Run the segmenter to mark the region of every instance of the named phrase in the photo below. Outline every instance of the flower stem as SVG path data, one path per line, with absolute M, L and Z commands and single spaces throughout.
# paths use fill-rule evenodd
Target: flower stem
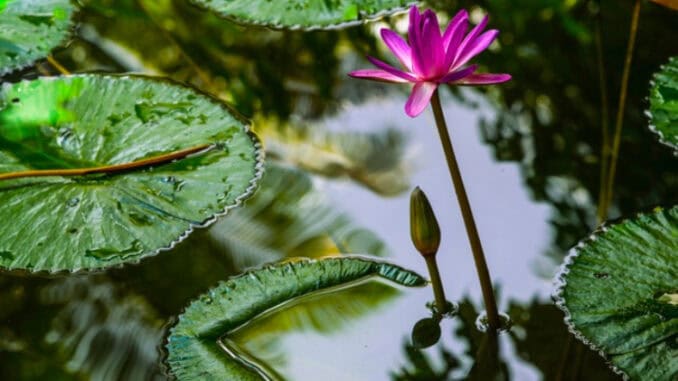
M 0 173 L 0 181 L 5 180 L 30 177 L 61 176 L 80 176 L 92 174 L 109 174 L 122 172 L 155 165 L 165 164 L 172 161 L 184 158 L 192 154 L 207 150 L 213 145 L 204 144 L 198 146 L 132 162 L 120 164 L 105 166 L 85 168 L 64 169 L 33 170 L 5 173 Z
M 635 43 L 637 32 L 641 4 L 641 0 L 636 0 L 633 11 L 625 60 L 620 91 L 619 103 L 617 111 L 613 143 L 610 154 L 609 164 L 610 166 L 606 182 L 606 193 L 601 206 L 602 211 L 600 215 L 607 217 L 607 212 L 612 199 L 616 170 L 621 138 L 621 133 L 625 108 L 630 71 Z
M 456 159 L 440 102 L 438 91 L 436 88 L 431 99 L 431 104 L 441 141 L 459 205 L 472 251 L 476 269 L 481 287 L 488 319 L 488 324 L 490 328 L 496 330 L 500 328 L 500 322 L 491 280 L 488 268 L 477 229 L 463 182 L 459 167 Z
M 444 293 L 444 289 L 442 283 L 435 255 L 429 255 L 424 257 L 426 262 L 429 274 L 431 278 L 431 282 L 434 294 L 436 307 L 439 314 L 444 314 L 448 312 L 448 304 Z

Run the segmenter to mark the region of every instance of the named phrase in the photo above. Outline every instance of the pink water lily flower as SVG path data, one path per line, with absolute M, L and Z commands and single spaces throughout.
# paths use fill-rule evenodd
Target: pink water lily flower
M 348 74 L 353 77 L 379 81 L 400 83 L 411 82 L 414 86 L 405 106 L 406 113 L 411 117 L 419 115 L 427 106 L 433 93 L 439 84 L 448 83 L 463 85 L 483 85 L 499 83 L 510 80 L 512 76 L 505 74 L 475 73 L 477 65 L 465 66 L 470 60 L 488 47 L 498 35 L 498 30 L 483 31 L 489 21 L 487 16 L 467 34 L 468 22 L 468 13 L 464 9 L 457 13 L 442 34 L 435 12 L 427 10 L 421 15 L 416 6 L 412 6 L 409 14 L 410 18 L 408 37 L 409 44 L 393 30 L 381 29 L 382 39 L 406 70 L 400 70 L 371 56 L 366 58 L 379 69 L 367 69 L 354 71 Z

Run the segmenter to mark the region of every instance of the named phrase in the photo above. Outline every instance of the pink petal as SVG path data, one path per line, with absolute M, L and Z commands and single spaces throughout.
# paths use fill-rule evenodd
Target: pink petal
M 420 21 L 421 17 L 416 6 L 412 6 L 410 10 L 410 21 L 408 29 L 408 37 L 409 45 L 411 48 L 412 71 L 421 76 L 425 67 L 424 63 L 424 59 L 422 55 L 422 49 L 419 48 L 421 37 L 420 38 L 421 30 Z
M 397 34 L 391 30 L 383 28 L 385 29 L 381 29 L 381 35 L 384 42 L 398 59 L 408 70 L 412 70 L 412 66 L 411 49 L 404 39 Z
M 408 116 L 415 117 L 419 115 L 427 106 L 433 93 L 437 89 L 437 84 L 430 82 L 419 82 L 414 85 L 412 92 L 405 105 L 405 111 Z
M 482 31 L 486 27 L 490 17 L 486 15 L 481 22 L 474 27 L 471 31 L 463 40 L 459 45 L 457 49 L 456 55 L 454 61 L 455 62 L 453 65 L 457 62 L 459 57 L 463 52 L 468 45 L 473 42 L 476 38 Z
M 391 74 L 401 78 L 405 80 L 413 82 L 417 81 L 417 79 L 411 75 L 407 73 L 397 69 L 392 66 L 385 63 L 373 57 L 367 56 L 367 59 L 373 64 L 379 68 Z
M 491 84 L 502 83 L 510 80 L 512 75 L 505 74 L 481 73 L 483 74 L 472 74 L 456 82 L 457 84 L 464 85 L 486 85 Z
M 428 10 L 418 18 L 419 24 L 415 25 L 410 25 L 409 36 L 410 46 L 412 50 L 412 70 L 419 78 L 432 78 L 442 74 L 447 71 L 443 68 L 444 62 L 444 52 L 442 44 L 442 38 L 436 15 L 432 10 Z
M 466 46 L 464 50 L 461 54 L 455 61 L 452 65 L 452 69 L 463 65 L 478 54 L 487 48 L 496 38 L 499 32 L 498 30 L 489 30 L 481 35 L 472 42 Z
M 465 10 L 461 10 L 453 18 L 448 25 L 443 36 L 443 44 L 446 50 L 446 56 L 452 56 L 447 60 L 451 61 L 454 57 L 454 54 L 465 33 L 467 28 L 468 12 Z
M 442 38 L 439 25 L 436 14 L 431 10 L 427 10 L 424 14 L 422 24 L 422 34 L 420 35 L 419 48 L 421 48 L 421 55 L 424 59 L 424 74 L 426 78 L 431 78 L 443 74 L 448 69 L 443 67 L 445 62 L 445 52 L 443 47 Z
M 403 83 L 408 81 L 404 79 L 379 69 L 364 69 L 351 72 L 348 75 L 355 78 L 367 79 L 370 80 L 384 82 L 388 82 Z
M 477 69 L 477 65 L 473 65 L 458 71 L 450 72 L 439 80 L 438 83 L 446 83 L 460 80 L 473 74 L 473 72 Z

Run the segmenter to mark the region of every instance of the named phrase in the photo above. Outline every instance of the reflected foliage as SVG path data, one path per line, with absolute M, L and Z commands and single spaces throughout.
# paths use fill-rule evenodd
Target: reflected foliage
M 511 302 L 508 311 L 514 322 L 510 335 L 519 357 L 537 367 L 541 372 L 544 380 L 568 380 L 583 379 L 604 381 L 609 380 L 618 380 L 622 378 L 612 372 L 601 360 L 599 354 L 580 343 L 568 332 L 567 328 L 562 322 L 564 317 L 562 312 L 554 304 L 545 304 L 536 300 L 527 305 Z M 559 355 L 554 355 L 553 350 Z
M 605 83 L 609 96 L 608 115 L 615 115 L 631 12 L 632 1 L 590 1 L 568 2 L 553 0 L 486 0 L 478 1 L 432 0 L 437 9 L 482 8 L 495 16 L 491 22 L 502 32 L 492 54 L 479 56 L 477 60 L 491 70 L 500 68 L 513 75 L 513 79 L 505 85 L 484 89 L 500 111 L 497 118 L 484 120 L 480 126 L 485 142 L 493 147 L 495 156 L 499 161 L 515 161 L 520 163 L 525 180 L 536 200 L 545 201 L 553 205 L 554 246 L 547 252 L 558 264 L 569 248 L 589 233 L 595 225 L 595 207 L 599 184 L 602 114 L 599 68 L 596 58 L 595 32 L 598 22 L 602 31 L 603 67 L 607 79 Z M 678 50 L 675 44 L 658 44 L 655 38 L 675 30 L 675 13 L 651 4 L 643 4 L 636 52 L 632 67 L 615 192 L 613 218 L 655 206 L 675 204 L 678 200 L 678 177 L 675 171 L 675 159 L 670 151 L 656 143 L 656 139 L 647 128 L 647 119 L 643 113 L 647 106 L 645 99 L 652 74 Z
M 597 353 L 579 344 L 562 323 L 563 313 L 551 304 L 544 304 L 536 300 L 526 305 L 513 301 L 509 302 L 508 314 L 512 317 L 512 327 L 510 331 L 493 337 L 477 330 L 475 323 L 478 312 L 476 307 L 468 298 L 459 304 L 459 315 L 454 318 L 457 324 L 453 332 L 453 340 L 462 343 L 465 349 L 461 351 L 453 350 L 440 343 L 431 350 L 425 351 L 416 349 L 407 341 L 402 347 L 408 364 L 390 376 L 393 381 L 505 380 L 516 379 L 516 375 L 511 375 L 500 348 L 505 347 L 506 341 L 511 341 L 519 358 L 540 370 L 542 380 L 620 380 L 619 376 L 615 374 L 601 361 Z
M 164 378 L 159 369 L 159 348 L 163 333 L 162 324 L 177 314 L 189 301 L 226 277 L 239 273 L 245 268 L 291 256 L 321 256 L 341 254 L 348 251 L 385 255 L 385 245 L 371 232 L 354 224 L 347 216 L 335 210 L 316 189 L 308 174 L 293 168 L 270 165 L 265 175 L 259 192 L 242 208 L 207 231 L 199 230 L 173 250 L 135 266 L 110 271 L 107 275 L 81 276 L 43 280 L 5 275 L 0 276 L 0 379 L 17 380 L 56 380 L 89 379 L 95 376 L 102 380 Z M 375 304 L 394 297 L 393 288 L 374 284 L 369 292 L 355 293 L 334 301 L 345 307 L 347 313 L 355 317 L 372 310 Z M 308 328 L 329 331 L 341 326 L 342 319 L 333 314 L 333 303 L 326 303 L 289 321 L 290 326 L 300 321 L 317 321 Z M 384 297 L 364 298 L 373 292 Z

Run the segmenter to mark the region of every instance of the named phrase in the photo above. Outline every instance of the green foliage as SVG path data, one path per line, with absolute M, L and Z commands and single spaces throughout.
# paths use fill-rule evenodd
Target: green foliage
M 34 271 L 57 271 L 101 268 L 131 262 L 173 246 L 196 227 L 212 223 L 216 216 L 231 208 L 251 193 L 261 171 L 261 158 L 258 141 L 245 124 L 220 103 L 186 88 L 148 78 L 84 75 L 59 78 L 47 78 L 4 85 L 0 93 L 0 173 L 42 169 L 67 169 L 126 163 L 204 144 L 210 144 L 212 149 L 167 164 L 133 170 L 117 174 L 73 177 L 33 177 L 0 181 L 0 233 L 4 238 L 0 243 L 0 266 L 9 269 L 24 269 Z
M 168 363 L 172 373 L 180 380 L 259 380 L 263 371 L 253 365 L 244 367 L 241 359 L 237 358 L 223 341 L 234 330 L 265 312 L 295 299 L 312 293 L 350 285 L 370 277 L 388 280 L 404 286 L 421 286 L 426 284 L 425 280 L 417 274 L 390 264 L 354 257 L 339 257 L 316 260 L 299 260 L 280 263 L 245 273 L 220 284 L 189 305 L 171 330 L 166 347 Z
M 585 343 L 602 352 L 619 371 L 634 379 L 661 380 L 674 380 L 678 375 L 678 364 L 675 360 L 678 353 L 675 341 L 678 330 L 678 304 L 676 296 L 678 292 L 678 268 L 678 205 L 666 210 L 659 209 L 613 225 L 604 227 L 589 239 L 581 243 L 568 258 L 560 277 L 561 284 L 558 290 L 558 304 L 566 313 L 566 321 L 571 328 Z
M 256 0 L 252 1 L 240 0 L 191 0 L 196 4 L 215 12 L 222 16 L 247 24 L 263 25 L 280 28 L 299 29 L 318 29 L 335 28 L 364 22 L 403 9 L 410 2 L 401 0 L 332 0 L 320 1 L 298 0 Z
M 74 7 L 69 0 L 43 0 L 37 1 L 5 0 L 0 3 L 0 75 L 4 74 L 31 64 L 36 60 L 44 58 L 67 38 L 71 24 L 71 17 L 74 11 Z
M 655 74 L 649 96 L 650 106 L 648 113 L 651 119 L 651 129 L 659 135 L 661 141 L 677 150 L 678 148 L 678 57 L 672 57 L 667 64 L 662 67 L 660 71 Z

